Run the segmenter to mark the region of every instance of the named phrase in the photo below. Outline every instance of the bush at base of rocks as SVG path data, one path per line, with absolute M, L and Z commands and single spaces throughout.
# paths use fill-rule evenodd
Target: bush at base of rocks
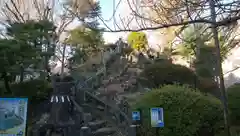
M 157 87 L 168 84 L 185 84 L 195 87 L 197 83 L 197 77 L 193 71 L 185 66 L 168 63 L 154 63 L 156 64 L 149 65 L 146 67 L 140 75 L 140 82 L 149 87 Z M 144 80 L 141 80 L 142 79 Z
M 198 77 L 193 70 L 192 70 L 187 67 L 180 65 L 170 63 L 166 61 L 161 61 L 163 62 L 158 62 L 154 64 L 149 65 L 143 70 L 138 78 L 138 83 L 139 83 L 144 86 L 150 88 L 156 88 L 164 85 L 175 84 L 183 85 L 187 85 L 192 88 L 197 88 L 202 92 L 211 94 L 218 98 L 220 98 L 220 92 L 217 84 L 214 80 L 210 78 Z
M 217 99 L 212 96 L 205 95 L 198 91 L 193 90 L 184 86 L 172 85 L 168 85 L 161 88 L 153 90 L 140 97 L 138 101 L 133 105 L 133 110 L 140 109 L 142 110 L 143 123 L 142 125 L 141 136 L 154 136 L 156 130 L 150 127 L 150 107 L 162 107 L 164 110 L 164 120 L 165 126 L 159 130 L 160 135 L 167 136 L 213 136 L 222 130 L 223 124 L 223 118 L 221 102 Z

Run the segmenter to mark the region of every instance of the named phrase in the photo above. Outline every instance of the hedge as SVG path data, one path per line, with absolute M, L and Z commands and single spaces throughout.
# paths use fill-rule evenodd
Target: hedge
M 153 130 L 150 125 L 150 112 L 149 108 L 154 107 L 162 107 L 164 110 L 164 118 L 165 126 L 159 130 L 160 135 L 165 136 L 213 136 L 219 132 L 219 134 L 222 130 L 223 120 L 222 107 L 220 101 L 212 96 L 202 94 L 201 92 L 188 88 L 184 86 L 172 85 L 166 85 L 164 87 L 150 91 L 141 97 L 139 99 L 133 106 L 133 110 L 141 109 L 143 114 L 143 125 L 141 133 L 141 136 L 153 136 L 155 132 L 155 129 Z
M 233 125 L 240 125 L 240 105 L 239 107 L 240 103 L 240 84 L 236 84 L 231 86 L 227 89 L 228 99 L 228 104 L 230 112 L 230 117 L 232 126 Z
M 26 97 L 29 99 L 29 103 L 30 105 L 34 105 L 38 104 L 44 100 L 47 100 L 49 96 L 53 89 L 52 88 L 49 82 L 43 80 L 35 79 L 37 80 L 24 81 L 26 82 L 10 84 L 10 89 L 11 87 L 12 94 L 7 94 L 3 92 L 5 92 L 5 88 L 3 84 L 0 86 L 1 90 L 1 95 L 5 97 Z
M 52 90 L 49 83 L 48 82 L 43 80 L 38 80 L 32 80 L 16 84 L 12 84 L 11 87 L 12 92 L 13 90 L 14 96 L 23 97 L 27 97 L 31 100 L 38 99 L 47 99 L 47 98 Z

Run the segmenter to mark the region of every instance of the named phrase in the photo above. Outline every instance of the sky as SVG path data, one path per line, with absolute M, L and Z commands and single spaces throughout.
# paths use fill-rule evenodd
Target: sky
M 117 11 L 115 14 L 115 15 L 117 22 L 121 24 L 119 18 L 119 14 L 121 17 L 122 18 L 126 18 L 130 16 L 131 12 L 131 11 L 127 3 L 127 0 L 119 0 L 115 0 L 115 6 L 121 1 L 120 5 L 118 6 Z M 102 9 L 102 15 L 103 19 L 108 20 L 112 17 L 113 14 L 114 0 L 100 0 L 100 5 Z M 117 41 L 120 37 L 126 40 L 127 38 L 128 32 L 123 32 L 119 33 L 104 33 L 104 38 L 106 43 L 111 43 Z M 148 40 L 150 46 L 155 48 L 154 46 L 159 43 L 159 34 L 156 34 L 160 32 L 146 31 L 145 33 L 147 34 Z M 109 27 L 114 29 L 114 24 L 112 19 L 111 21 L 107 22 L 107 24 Z M 133 19 L 133 22 L 131 24 L 131 28 L 133 28 L 137 26 L 135 21 Z M 103 27 L 105 26 L 103 25 L 102 25 Z M 159 46 L 155 47 L 158 48 L 158 47 Z M 134 7 L 133 5 L 132 7 Z
M 114 0 L 100 0 L 100 5 L 102 9 L 102 17 L 105 21 L 105 22 L 110 28 L 114 28 L 113 18 L 111 21 L 111 17 L 113 16 L 114 5 L 112 4 L 114 4 Z M 104 34 L 104 38 L 106 43 L 110 43 L 114 42 L 118 40 L 118 38 L 123 37 L 124 39 L 126 34 L 122 33 L 111 33 L 105 32 Z M 117 10 L 117 13 L 114 15 L 117 16 L 121 13 L 121 16 L 123 16 L 123 14 L 127 14 L 127 10 L 125 9 L 129 8 L 123 3 L 125 2 L 122 2 Z M 120 0 L 115 0 L 115 7 L 119 1 Z M 104 23 L 101 23 L 103 27 L 106 27 L 102 24 Z
M 129 17 L 130 13 L 130 9 L 127 3 L 127 0 L 126 0 L 97 0 L 101 2 L 100 3 L 102 13 L 102 17 L 104 21 L 107 25 L 109 27 L 113 29 L 114 29 L 114 26 L 113 19 L 111 19 L 113 15 L 114 6 L 114 2 L 115 2 L 115 6 L 121 1 L 121 3 L 118 7 L 117 11 L 115 14 L 116 19 L 118 24 L 122 24 L 120 22 L 119 15 L 123 18 Z M 106 43 L 113 43 L 117 41 L 120 38 L 126 39 L 128 34 L 128 33 L 123 32 L 121 33 L 111 33 L 107 32 L 109 33 L 104 33 L 104 38 Z M 80 24 L 79 23 L 79 22 L 75 20 L 67 29 L 69 28 L 70 29 L 75 27 Z M 101 21 L 100 22 L 100 24 L 103 26 L 101 27 L 105 27 Z M 133 20 L 133 23 L 130 24 L 132 24 L 136 26 L 136 22 L 135 24 Z M 61 36 L 64 37 L 65 37 L 65 35 Z M 57 10 L 57 9 L 58 8 L 54 9 Z M 26 10 L 23 11 L 26 12 Z M 152 37 L 151 35 L 150 39 Z M 1 30 L 1 25 L 0 28 Z M 60 38 L 63 39 L 65 38 Z M 32 0 L 28 0 L 30 1 Z M 129 0 L 131 1 L 133 0 Z M 57 12 L 59 12 L 58 10 Z M 107 21 L 108 20 L 110 21 Z

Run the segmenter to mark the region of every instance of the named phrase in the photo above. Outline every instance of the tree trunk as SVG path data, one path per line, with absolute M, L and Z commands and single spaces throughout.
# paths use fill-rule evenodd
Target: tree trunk
M 50 81 L 50 77 L 49 73 L 51 72 L 48 61 L 49 61 L 49 56 L 45 56 L 45 59 L 44 57 L 45 60 L 44 61 L 45 65 L 44 63 L 45 71 L 45 77 L 44 78 L 48 80 L 49 81 Z
M 5 90 L 6 88 L 7 94 L 11 94 L 12 92 L 10 88 L 8 76 L 6 71 L 4 71 L 2 76 L 4 80 Z
M 201 47 L 201 41 L 200 43 L 201 38 L 200 40 L 201 36 L 199 30 L 200 32 L 201 28 L 198 28 L 195 23 L 194 25 L 194 29 L 196 33 L 196 60 L 198 63 L 200 56 L 200 50 L 201 52 L 200 47 L 201 49 L 200 45 Z
M 61 78 L 63 78 L 64 74 L 65 62 L 64 63 L 65 58 L 65 54 L 66 46 L 64 43 L 63 48 L 62 56 L 62 60 L 61 64 L 62 62 L 61 69 Z
M 22 64 L 21 63 L 20 70 L 20 83 L 23 82 L 24 78 L 24 69 Z
M 219 84 L 219 88 L 221 92 L 222 96 L 222 101 L 224 109 L 224 118 L 225 126 L 227 134 L 227 136 L 231 136 L 230 129 L 229 119 L 229 115 L 227 99 L 225 87 L 224 82 L 222 67 L 221 62 L 222 62 L 221 60 L 220 45 L 218 36 L 218 32 L 216 24 L 212 24 L 212 31 L 215 45 L 216 51 L 216 58 L 217 56 L 216 65 L 216 76 Z M 211 20 L 214 22 L 216 22 L 216 17 L 215 4 L 214 0 L 209 0 L 209 3 L 211 11 Z

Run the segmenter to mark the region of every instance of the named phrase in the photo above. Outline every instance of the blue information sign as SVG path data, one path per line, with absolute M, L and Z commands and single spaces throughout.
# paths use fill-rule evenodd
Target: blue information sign
M 163 108 L 152 108 L 150 109 L 151 117 L 151 126 L 154 127 L 164 127 L 164 121 L 163 112 Z
M 133 111 L 132 114 L 132 120 L 135 121 L 139 121 L 140 119 L 140 111 Z
M 26 127 L 27 111 L 28 99 L 26 98 L 0 98 L 0 136 L 25 136 L 26 134 Z

